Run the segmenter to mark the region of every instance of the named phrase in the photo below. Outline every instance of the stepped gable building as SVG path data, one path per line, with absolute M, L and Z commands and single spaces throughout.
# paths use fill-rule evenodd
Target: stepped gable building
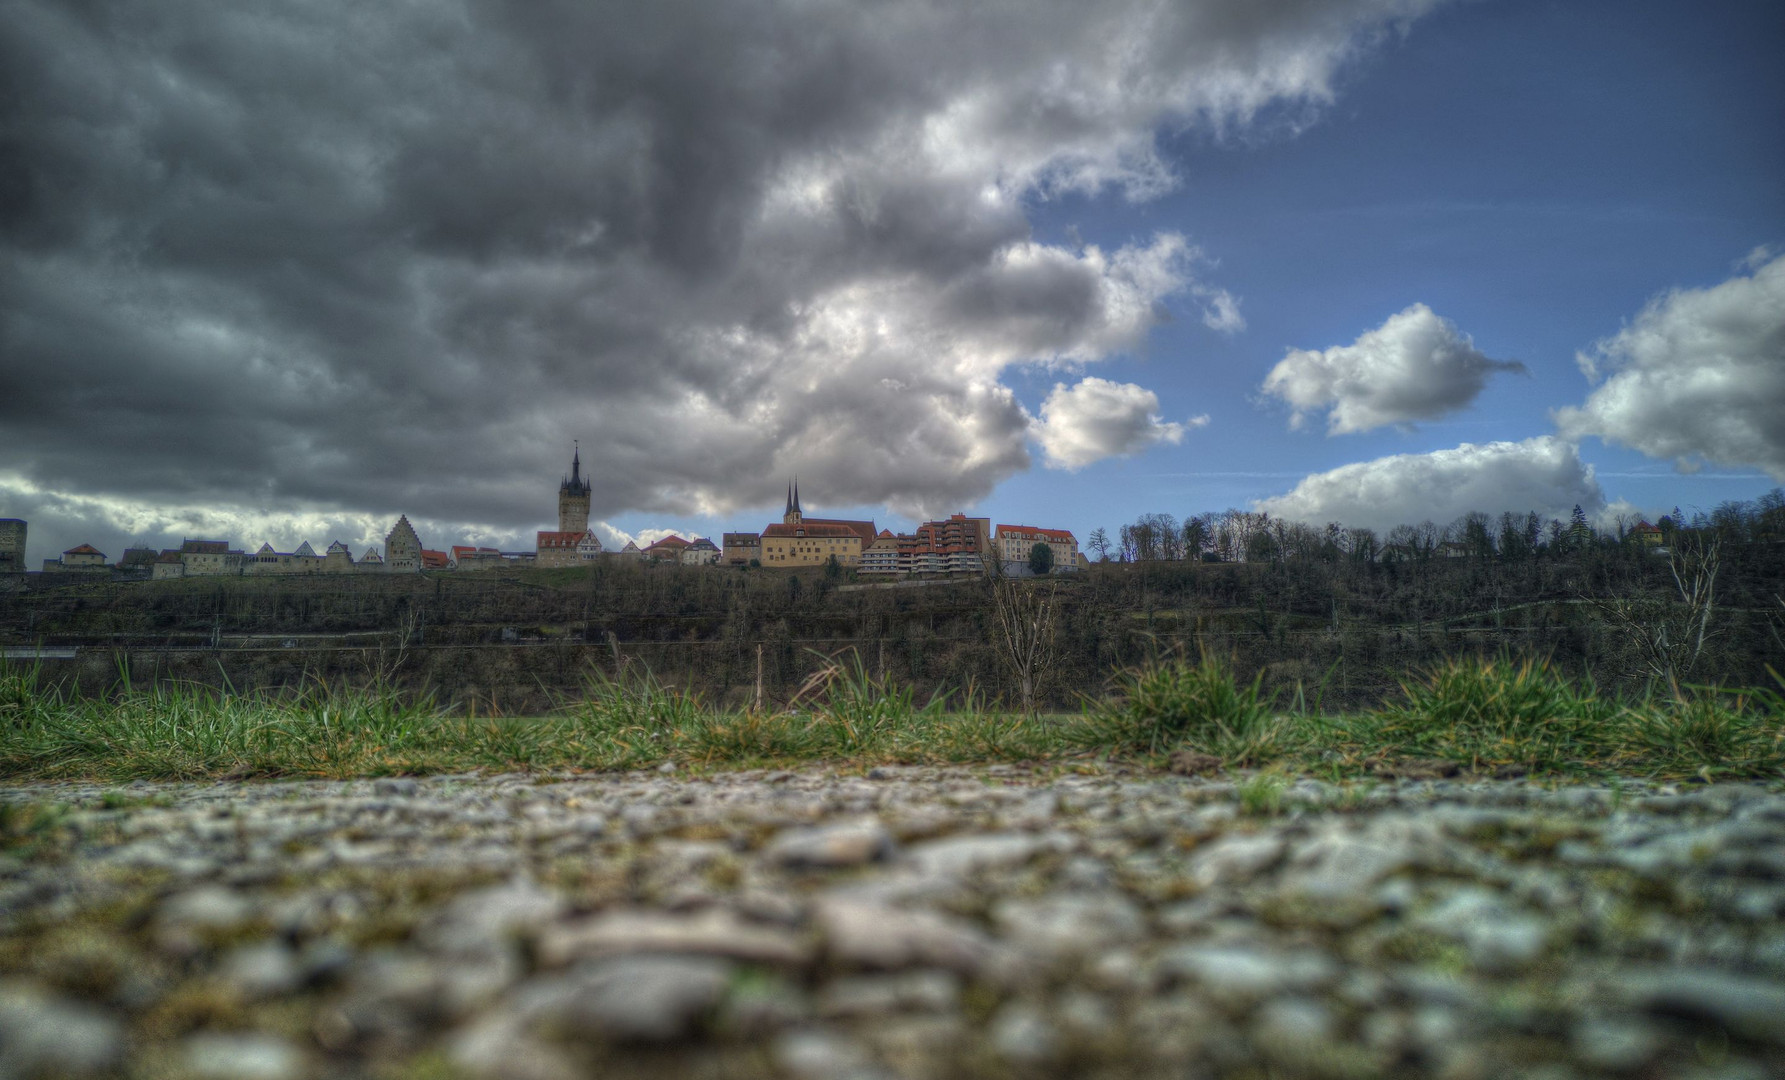
M 28 523 L 21 519 L 0 519 L 0 573 L 22 573 L 26 571 L 25 557 Z
M 418 572 L 424 568 L 422 554 L 423 546 L 412 525 L 403 514 L 386 538 L 383 570 L 390 572 Z
M 873 522 L 837 519 L 806 518 L 801 507 L 797 481 L 789 485 L 783 522 L 765 527 L 760 537 L 761 565 L 776 567 L 822 566 L 834 557 L 841 566 L 850 567 L 859 565 L 864 551 L 875 542 L 877 533 Z

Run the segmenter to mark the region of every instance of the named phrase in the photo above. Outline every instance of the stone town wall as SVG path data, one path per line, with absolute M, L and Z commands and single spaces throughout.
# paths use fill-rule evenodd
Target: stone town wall
M 0 573 L 22 573 L 26 571 L 25 557 L 27 533 L 27 522 L 19 519 L 0 519 Z

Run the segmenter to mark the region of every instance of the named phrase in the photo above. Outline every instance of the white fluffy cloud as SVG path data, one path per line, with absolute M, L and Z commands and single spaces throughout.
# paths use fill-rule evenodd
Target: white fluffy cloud
M 1328 408 L 1328 434 L 1345 434 L 1433 419 L 1468 406 L 1481 393 L 1487 376 L 1496 371 L 1525 371 L 1521 363 L 1491 359 L 1475 348 L 1469 336 L 1421 302 L 1414 304 L 1358 337 L 1354 343 L 1318 351 L 1293 349 L 1271 370 L 1262 387 L 1264 394 L 1280 398 L 1292 408 L 1291 427 L 1300 428 L 1308 414 Z
M 1188 427 L 1202 427 L 1209 419 L 1203 415 L 1184 423 L 1164 421 L 1156 393 L 1138 385 L 1088 377 L 1071 387 L 1058 382 L 1040 408 L 1040 419 L 1033 424 L 1033 435 L 1042 447 L 1048 467 L 1072 471 L 1108 457 L 1129 456 L 1162 442 L 1178 443 Z
M 1582 406 L 1559 409 L 1555 417 L 1559 430 L 1572 437 L 1593 435 L 1634 448 L 1652 457 L 1674 459 L 1682 469 L 1696 468 L 1701 461 L 1759 467 L 1778 480 L 1785 481 L 1785 257 L 1757 253 L 1747 261 L 1755 270 L 1708 288 L 1674 290 L 1652 300 L 1626 328 L 1576 357 L 1587 377 L 1598 384 Z
M 1306 477 L 1290 493 L 1256 502 L 1256 508 L 1280 517 L 1320 524 L 1330 521 L 1381 530 L 1427 520 L 1445 523 L 1469 511 L 1535 510 L 1546 517 L 1566 517 L 1576 504 L 1595 516 L 1606 504 L 1592 466 L 1581 461 L 1575 444 L 1551 435 L 1516 442 L 1469 443 L 1429 453 L 1395 455 L 1348 465 Z

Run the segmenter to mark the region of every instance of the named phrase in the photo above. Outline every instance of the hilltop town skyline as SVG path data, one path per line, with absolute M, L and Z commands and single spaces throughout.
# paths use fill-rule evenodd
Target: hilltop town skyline
M 1617 518 L 1754 498 L 1785 480 L 1785 147 L 1776 136 L 1785 14 L 1777 5 L 1423 0 L 889 6 L 885 10 L 762 3 L 734 8 L 472 5 L 346 11 L 323 5 L 126 5 L 88 9 L 24 0 L 0 29 L 13 181 L 0 207 L 0 516 L 30 520 L 32 562 L 85 542 L 110 552 L 217 535 L 285 551 L 339 540 L 363 552 L 406 513 L 422 536 L 515 550 L 553 521 L 537 487 L 580 438 L 594 525 L 604 544 L 761 527 L 793 474 L 825 514 L 907 528 L 954 513 L 1089 532 L 1153 514 L 1239 509 L 1374 528 L 1477 510 Z

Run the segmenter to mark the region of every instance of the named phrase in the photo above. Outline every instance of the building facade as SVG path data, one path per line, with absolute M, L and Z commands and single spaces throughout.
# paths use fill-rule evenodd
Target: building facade
M 306 540 L 294 552 L 286 553 L 276 552 L 266 543 L 255 553 L 244 557 L 242 567 L 243 575 L 292 574 L 322 573 L 325 568 L 325 559 L 317 554 Z
M 60 559 L 44 560 L 43 569 L 45 573 L 74 572 L 80 573 L 103 572 L 109 570 L 106 555 L 89 545 L 84 544 L 64 551 Z
M 783 568 L 822 566 L 834 558 L 839 565 L 848 568 L 858 567 L 865 549 L 875 542 L 877 535 L 873 522 L 836 519 L 808 519 L 803 516 L 797 484 L 789 485 L 786 507 L 782 523 L 769 525 L 760 535 L 760 561 L 763 566 Z
M 228 541 L 186 539 L 181 545 L 180 556 L 183 569 L 181 577 L 201 576 L 238 575 L 242 572 L 245 555 L 243 551 L 230 548 Z
M 680 563 L 682 554 L 690 542 L 674 534 L 662 538 L 643 549 L 642 556 L 647 560 Z
M 994 541 L 998 556 L 1008 573 L 1026 573 L 1031 552 L 1035 543 L 1046 543 L 1053 553 L 1053 572 L 1074 572 L 1079 569 L 1078 546 L 1075 537 L 1070 531 L 1021 525 L 999 524 Z
M 403 514 L 386 538 L 383 569 L 388 572 L 418 572 L 424 568 L 422 556 L 423 546 L 412 525 Z
M 589 529 L 579 533 L 572 531 L 542 531 L 537 534 L 535 566 L 543 567 L 563 567 L 583 565 L 598 558 L 602 550 L 599 539 Z
M 950 518 L 922 523 L 913 534 L 896 535 L 883 531 L 864 552 L 861 567 L 862 574 L 901 575 L 984 574 L 990 545 L 990 520 L 983 518 L 971 518 L 957 513 Z
M 0 573 L 22 573 L 26 571 L 26 547 L 28 523 L 21 519 L 0 519 Z
M 123 571 L 131 571 L 150 572 L 159 552 L 151 548 L 133 547 L 127 548 L 118 561 L 117 568 Z
M 683 565 L 702 566 L 717 565 L 721 555 L 720 549 L 708 538 L 702 537 L 694 540 L 682 551 L 680 559 Z
M 323 568 L 325 573 L 351 573 L 354 569 L 354 561 L 349 547 L 343 542 L 337 540 L 330 544 L 323 555 Z
M 761 554 L 761 537 L 759 533 L 736 532 L 722 533 L 722 562 L 726 565 L 748 565 L 753 561 L 760 562 Z
M 561 481 L 559 497 L 559 517 L 558 532 L 573 532 L 580 536 L 589 531 L 589 520 L 592 492 L 592 486 L 580 475 L 580 447 L 574 447 L 572 472 Z

